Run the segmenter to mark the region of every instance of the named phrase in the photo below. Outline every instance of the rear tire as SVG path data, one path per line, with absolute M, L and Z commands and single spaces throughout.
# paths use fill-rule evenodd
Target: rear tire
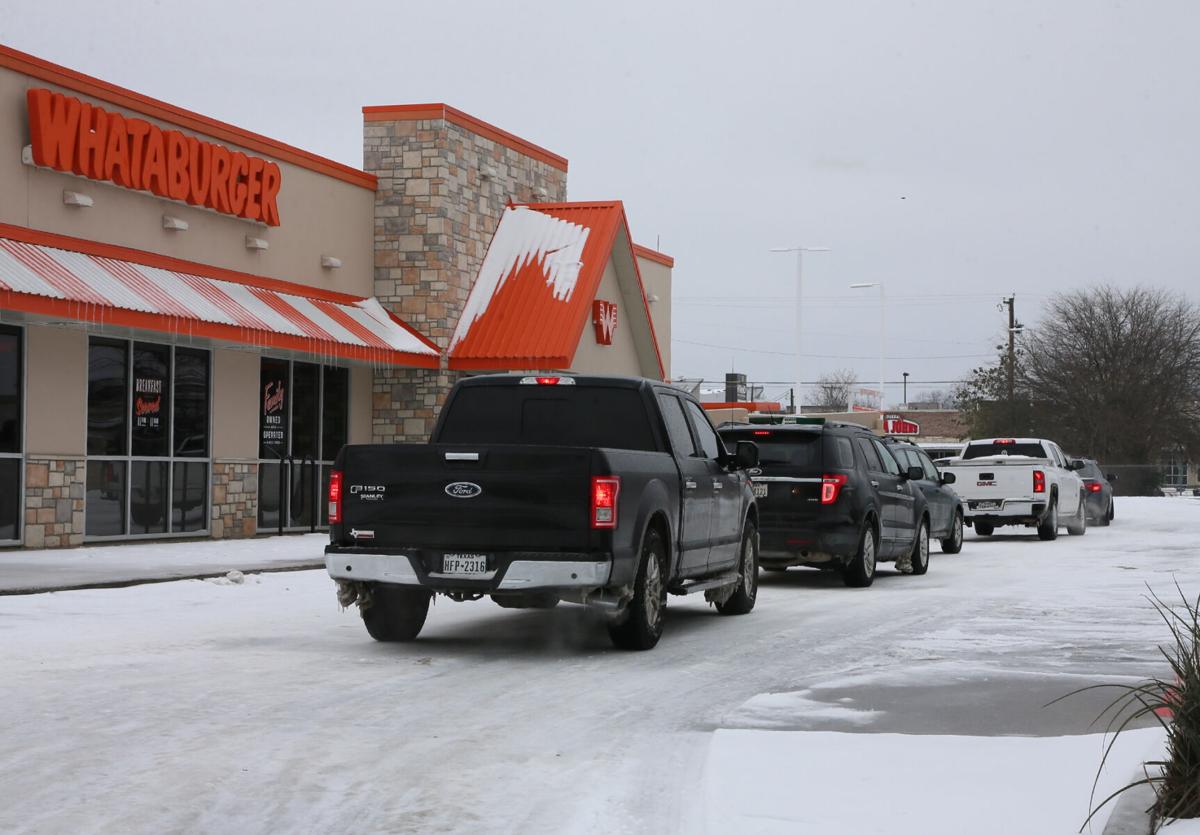
M 1052 541 L 1057 539 L 1059 525 L 1057 501 L 1052 499 L 1050 507 L 1042 523 L 1038 525 L 1037 532 L 1040 539 L 1044 541 Z
M 1114 516 L 1113 502 L 1110 500 L 1109 506 L 1104 514 L 1099 518 L 1097 522 L 1099 526 L 1109 526 Z
M 940 544 L 942 552 L 948 554 L 957 554 L 961 552 L 963 541 L 963 516 L 961 511 L 956 511 L 950 534 L 947 538 L 940 540 Z
M 930 557 L 928 520 L 922 519 L 917 538 L 910 557 L 911 575 L 923 575 L 928 572 Z
M 414 640 L 420 632 L 426 619 L 432 593 L 425 589 L 390 585 L 378 585 L 373 589 L 371 605 L 361 612 L 364 624 L 371 637 L 380 642 L 406 642 Z
M 861 533 L 857 552 L 843 570 L 843 579 L 846 586 L 860 588 L 869 587 L 873 582 L 876 572 L 878 548 L 878 538 L 871 520 L 869 517 L 865 522 Z
M 640 563 L 634 585 L 634 594 L 617 621 L 609 624 L 609 633 L 612 644 L 621 649 L 641 651 L 651 649 L 658 643 L 662 633 L 664 612 L 666 604 L 666 584 L 665 580 L 666 548 L 658 530 L 650 529 L 645 535 Z
M 1086 500 L 1082 493 L 1077 516 L 1073 523 L 1067 524 L 1068 534 L 1072 536 L 1081 536 L 1086 533 L 1087 527 Z
M 982 536 L 991 536 L 994 532 L 995 528 L 992 524 L 981 522 L 974 523 L 974 529 L 977 535 Z
M 746 615 L 754 608 L 757 592 L 758 562 L 758 541 L 756 525 L 748 521 L 744 530 L 741 546 L 741 559 L 739 563 L 739 571 L 740 577 L 737 588 L 731 597 L 723 603 L 715 603 L 716 611 L 722 615 Z

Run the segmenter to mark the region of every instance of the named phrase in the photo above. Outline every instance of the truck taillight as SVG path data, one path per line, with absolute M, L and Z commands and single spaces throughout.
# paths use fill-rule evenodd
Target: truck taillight
M 847 483 L 848 477 L 844 474 L 827 474 L 822 476 L 820 502 L 823 505 L 831 505 L 835 503 L 839 497 L 842 487 Z
M 1032 474 L 1033 484 L 1033 493 L 1045 493 L 1046 486 L 1045 481 L 1045 473 L 1040 470 L 1034 470 Z
M 330 474 L 328 490 L 328 523 L 333 524 L 340 524 L 342 515 L 342 487 L 343 475 L 341 471 L 334 470 Z
M 620 476 L 594 476 L 592 480 L 591 499 L 591 529 L 614 529 L 617 525 L 618 499 L 620 487 Z

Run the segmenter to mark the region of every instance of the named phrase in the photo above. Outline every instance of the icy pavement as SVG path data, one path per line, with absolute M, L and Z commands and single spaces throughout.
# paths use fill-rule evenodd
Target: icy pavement
M 296 535 L 238 540 L 169 540 L 67 549 L 45 549 L 0 551 L 0 595 L 72 588 L 112 586 L 192 577 L 213 576 L 236 570 L 241 572 L 324 566 L 323 548 L 328 541 L 327 534 L 301 534 Z
M 667 632 L 656 650 L 633 655 L 611 650 L 600 620 L 585 610 L 507 611 L 489 603 L 436 602 L 421 640 L 406 646 L 371 642 L 354 612 L 339 611 L 329 579 L 320 571 L 248 576 L 241 585 L 199 581 L 0 598 L 0 699 L 8 717 L 0 748 L 0 831 L 263 832 L 715 832 L 924 833 L 945 831 L 952 814 L 963 833 L 992 832 L 1005 813 L 1020 833 L 1073 833 L 1085 817 L 1100 738 L 1089 725 L 1100 703 L 1087 697 L 1043 709 L 1050 699 L 1096 681 L 1125 681 L 1160 669 L 1156 649 L 1164 630 L 1143 598 L 1147 585 L 1168 596 L 1176 579 L 1194 596 L 1200 589 L 1194 534 L 1200 524 L 1200 501 L 1177 499 L 1120 500 L 1115 525 L 1046 544 L 1029 535 L 970 539 L 957 557 L 934 553 L 928 576 L 900 576 L 884 568 L 872 589 L 851 589 L 815 570 L 763 576 L 758 608 L 749 617 L 719 618 L 700 601 L 671 599 Z M 1132 772 L 1141 740 L 1133 736 L 1114 767 Z

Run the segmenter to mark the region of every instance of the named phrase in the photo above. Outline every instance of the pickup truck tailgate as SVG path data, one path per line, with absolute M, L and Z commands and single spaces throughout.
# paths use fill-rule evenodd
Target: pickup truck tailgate
M 457 444 L 349 446 L 342 458 L 343 486 L 342 542 L 376 547 L 482 549 L 518 548 L 526 550 L 584 551 L 589 543 L 590 481 L 593 451 L 585 448 L 517 445 L 478 449 Z M 352 531 L 369 531 L 369 541 L 352 535 Z
M 972 507 L 976 501 L 998 501 L 1021 498 L 1030 499 L 1035 497 L 1033 490 L 1033 470 L 1045 471 L 1049 465 L 1048 461 L 1038 459 L 999 456 L 994 458 L 978 458 L 945 466 L 941 469 L 955 474 L 956 480 L 954 487 L 956 493 Z

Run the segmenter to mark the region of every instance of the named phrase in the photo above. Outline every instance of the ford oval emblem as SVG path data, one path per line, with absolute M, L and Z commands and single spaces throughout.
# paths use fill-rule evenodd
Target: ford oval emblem
M 477 484 L 470 482 L 455 482 L 446 485 L 444 489 L 447 495 L 454 498 L 472 498 L 476 497 L 482 493 L 482 488 Z

